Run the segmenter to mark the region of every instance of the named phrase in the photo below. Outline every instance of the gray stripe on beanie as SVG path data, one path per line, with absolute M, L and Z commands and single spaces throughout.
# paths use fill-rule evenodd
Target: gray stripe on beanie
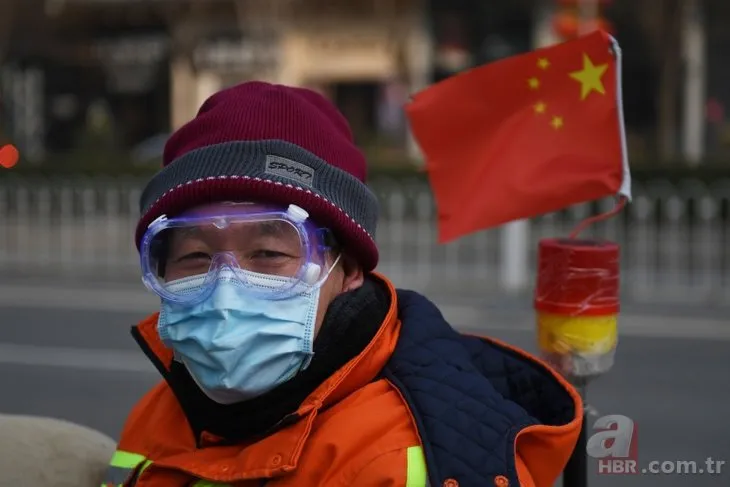
M 144 189 L 140 201 L 140 212 L 144 215 L 156 201 L 171 189 L 189 182 L 210 177 L 231 176 L 247 176 L 294 186 L 310 191 L 323 197 L 345 212 L 363 228 L 374 240 L 379 210 L 377 198 L 364 183 L 345 171 L 331 165 L 297 145 L 281 140 L 265 140 L 261 141 L 236 141 L 207 146 L 188 152 L 169 164 L 154 176 Z

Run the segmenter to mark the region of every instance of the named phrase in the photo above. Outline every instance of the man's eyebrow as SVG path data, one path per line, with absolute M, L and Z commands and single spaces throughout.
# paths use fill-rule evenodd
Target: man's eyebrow
M 266 236 L 280 236 L 285 232 L 286 228 L 290 224 L 280 221 L 267 221 L 263 222 L 260 222 L 256 225 L 259 235 Z
M 178 227 L 176 228 L 171 228 L 170 231 L 169 236 L 180 237 L 193 237 L 198 238 L 201 236 L 200 227 Z

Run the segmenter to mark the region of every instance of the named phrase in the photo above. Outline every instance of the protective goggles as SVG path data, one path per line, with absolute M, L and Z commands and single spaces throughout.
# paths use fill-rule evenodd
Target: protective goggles
M 174 218 L 160 217 L 150 224 L 141 242 L 140 254 L 143 281 L 147 287 L 165 300 L 181 304 L 195 304 L 207 298 L 221 279 L 234 279 L 254 293 L 268 299 L 283 299 L 315 289 L 325 281 L 339 258 L 331 232 L 314 224 L 306 211 L 294 204 L 287 207 L 249 203 L 220 203 L 196 209 Z

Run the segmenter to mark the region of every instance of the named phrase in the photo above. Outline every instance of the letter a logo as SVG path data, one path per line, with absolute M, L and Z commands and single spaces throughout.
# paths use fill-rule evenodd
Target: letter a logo
M 592 428 L 597 431 L 588 439 L 587 446 L 587 454 L 591 457 L 601 459 L 605 458 L 628 459 L 636 459 L 637 453 L 637 436 L 635 423 L 628 417 L 621 415 L 608 415 L 597 419 Z

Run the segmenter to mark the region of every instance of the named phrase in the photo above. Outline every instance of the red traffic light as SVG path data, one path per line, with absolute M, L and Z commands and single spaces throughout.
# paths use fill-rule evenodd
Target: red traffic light
M 554 15 L 552 23 L 553 29 L 558 36 L 565 40 L 572 39 L 578 36 L 581 32 L 581 28 L 585 26 L 585 32 L 591 32 L 595 30 L 602 30 L 610 34 L 613 34 L 613 25 L 605 18 L 598 18 L 588 22 L 583 25 L 579 17 L 576 13 L 568 12 L 560 12 Z

